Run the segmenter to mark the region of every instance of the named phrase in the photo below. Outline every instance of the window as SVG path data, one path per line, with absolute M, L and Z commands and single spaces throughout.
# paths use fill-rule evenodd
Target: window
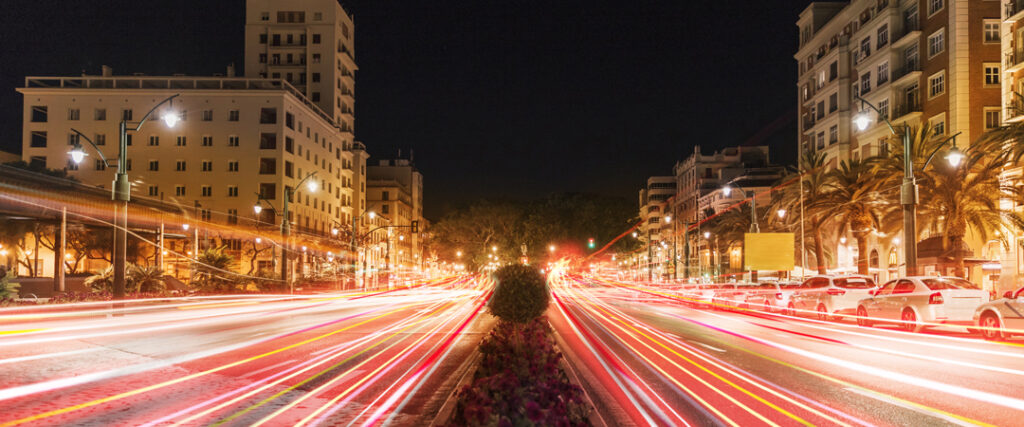
M 183 160 L 177 160 L 176 163 L 175 170 L 181 172 L 187 171 L 186 170 L 186 162 Z
M 159 146 L 159 137 L 154 135 L 152 136 L 150 136 L 148 145 L 151 146 Z
M 942 10 L 944 6 L 944 0 L 928 0 L 928 16 L 930 17 L 936 13 Z
M 833 61 L 829 66 L 829 81 L 832 81 L 836 79 L 838 75 L 838 61 Z
M 238 197 L 238 187 L 233 185 L 232 186 L 228 186 L 228 197 Z
M 76 121 L 80 119 L 80 110 L 77 108 L 72 108 L 68 109 L 68 120 L 71 121 Z
M 293 178 L 294 177 L 293 172 L 293 163 L 285 160 L 284 165 L 284 172 L 285 176 L 289 178 Z
M 132 158 L 131 160 L 130 158 L 126 160 L 126 170 L 128 171 L 132 171 Z
M 889 66 L 887 62 L 880 64 L 877 68 L 877 86 L 880 86 L 889 81 Z
M 877 29 L 877 33 L 876 40 L 877 48 L 880 49 L 888 44 L 888 25 L 883 25 Z
M 267 54 L 263 53 L 260 53 L 258 56 L 258 62 L 262 64 L 265 64 L 267 61 Z
M 260 149 L 276 149 L 276 133 L 261 133 L 260 140 Z
M 149 160 L 149 171 L 158 171 L 159 169 L 159 161 L 155 160 L 151 160 L 150 162 Z
M 929 98 L 933 98 L 943 94 L 945 90 L 945 71 L 941 71 L 933 75 L 928 78 L 929 86 Z
M 46 156 L 31 156 L 29 162 L 30 166 L 36 167 L 45 168 L 47 164 L 46 160 Z
M 229 110 L 229 114 L 228 121 L 236 122 L 239 121 L 239 110 L 235 109 L 236 110 Z
M 68 145 L 70 146 L 79 145 L 80 143 L 80 138 L 78 134 L 74 133 L 70 133 L 68 136 Z
M 867 94 L 871 89 L 871 76 L 870 72 L 866 72 L 861 75 L 861 82 L 860 86 L 861 90 L 861 94 Z
M 285 124 L 287 128 L 294 130 L 295 128 L 295 124 L 294 115 L 286 112 L 285 119 L 286 119 Z
M 389 214 L 389 205 L 385 204 L 381 206 L 382 210 L 382 214 Z M 660 222 L 660 218 L 656 217 L 652 218 L 650 218 L 651 221 L 657 223 L 655 222 Z
M 388 201 L 389 199 L 389 192 L 387 191 L 383 191 L 382 194 L 382 200 L 384 201 Z
M 79 170 L 79 164 L 68 158 L 66 166 L 66 169 L 71 171 L 75 171 Z
M 270 175 L 276 174 L 276 158 L 259 158 L 259 174 Z
M 186 146 L 187 144 L 187 138 L 184 136 L 178 136 L 176 139 L 176 145 L 179 146 Z
M 999 107 L 984 107 L 984 121 L 986 130 L 993 129 L 999 127 L 1001 123 L 1001 111 Z
M 30 147 L 43 148 L 47 147 L 47 131 L 31 131 Z
M 183 121 L 181 122 L 187 121 L 188 116 L 187 114 L 187 110 L 182 110 L 178 113 L 179 117 L 179 121 Z
M 983 22 L 984 43 L 1000 43 L 1000 21 L 997 19 L 984 19 Z
M 943 28 L 928 36 L 928 51 L 929 59 L 943 52 L 945 48 L 944 35 L 944 28 Z
M 320 92 L 313 92 L 311 98 L 312 101 L 315 102 L 319 102 L 320 100 Z
M 889 119 L 889 99 L 884 99 L 878 103 L 878 108 L 880 112 L 880 117 L 883 119 Z
M 820 101 L 818 102 L 816 110 L 817 114 L 816 118 L 819 120 L 824 118 L 825 114 L 824 101 Z
M 237 209 L 227 209 L 228 216 L 227 220 L 229 224 L 234 225 L 238 223 L 238 213 Z M 240 250 L 241 240 L 232 240 L 232 249 L 236 250 Z
M 122 120 L 132 120 L 133 114 L 133 110 L 131 109 L 123 109 L 122 112 Z
M 211 210 L 207 209 L 203 209 L 202 211 L 201 209 L 201 216 L 203 221 L 210 221 L 212 218 L 212 214 Z
M 931 117 L 928 121 L 933 130 L 935 135 L 943 135 L 946 133 L 945 124 L 945 113 L 941 113 Z
M 266 44 L 267 42 L 267 38 L 268 38 L 267 34 L 264 33 L 259 35 L 259 43 L 262 44 Z
M 312 56 L 312 63 L 317 64 L 321 63 L 321 54 L 318 53 L 314 53 Z
M 212 136 L 207 135 L 202 137 L 202 146 L 213 146 L 213 141 Z
M 918 70 L 919 64 L 919 53 L 918 46 L 915 44 L 907 48 L 904 52 L 904 59 L 906 66 L 907 71 L 914 71 Z
M 313 20 L 316 21 L 321 21 L 322 19 L 322 13 L 320 12 L 314 12 L 313 16 Z
M 261 17 L 260 15 L 261 21 L 269 21 L 269 12 L 261 12 Z
M 859 59 L 862 60 L 870 56 L 871 52 L 871 42 L 870 37 L 867 37 L 861 41 L 860 50 L 860 54 Z
M 261 108 L 260 115 L 260 124 L 277 124 L 277 117 L 276 108 Z
M 276 200 L 276 187 L 275 183 L 259 183 L 259 195 L 261 199 L 268 200 Z
M 212 161 L 208 160 L 203 160 L 201 164 L 201 168 L 203 172 L 209 172 L 213 170 Z
M 31 122 L 40 123 L 44 123 L 48 121 L 48 106 L 33 106 L 31 113 Z
M 100 146 L 105 145 L 105 134 L 96 134 L 94 137 L 94 141 L 96 145 Z
M 238 172 L 239 170 L 239 162 L 237 161 L 229 161 L 228 164 L 228 171 L 231 172 Z
M 315 44 L 320 44 L 321 42 L 321 34 L 316 34 L 315 32 L 312 36 L 312 43 Z
M 1000 67 L 999 63 L 983 63 L 984 85 L 987 86 L 999 86 L 1000 82 Z
M 285 151 L 289 153 L 294 153 L 294 142 L 293 138 L 285 136 Z M 301 148 L 300 150 L 300 155 L 301 153 Z
M 94 119 L 98 121 L 105 121 L 106 119 L 106 109 L 97 108 L 94 112 Z
M 175 185 L 175 196 L 182 197 L 186 195 L 186 190 L 185 186 L 181 185 L 177 185 L 176 187 Z
M 321 74 L 319 73 L 312 73 L 312 82 L 320 82 L 321 78 Z
M 160 196 L 159 195 L 159 191 L 158 186 L 153 185 L 149 185 L 151 186 L 148 186 L 148 195 L 152 197 Z
M 821 131 L 817 133 L 817 139 L 819 140 L 819 144 L 824 144 L 825 140 L 825 132 L 823 131 Z
M 212 195 L 212 187 L 208 185 L 203 185 L 201 188 L 201 196 L 204 197 L 211 197 Z
M 228 146 L 231 147 L 235 147 L 239 146 L 239 137 L 234 135 L 228 137 Z
M 277 11 L 277 23 L 305 23 L 305 12 L 301 11 Z
M 830 145 L 835 143 L 838 142 L 838 129 L 837 125 L 832 125 L 829 130 L 829 143 Z

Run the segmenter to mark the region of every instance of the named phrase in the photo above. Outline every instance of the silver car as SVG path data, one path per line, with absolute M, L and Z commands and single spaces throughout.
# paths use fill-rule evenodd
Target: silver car
M 747 307 L 761 309 L 766 312 L 785 311 L 789 303 L 791 295 L 800 288 L 801 282 L 762 282 L 756 290 L 749 291 L 746 295 L 745 302 Z
M 877 322 L 896 323 L 908 331 L 918 332 L 926 327 L 942 325 L 973 325 L 973 316 L 977 308 L 989 300 L 989 294 L 978 286 L 966 280 L 956 277 L 915 276 L 889 281 L 870 296 L 859 301 L 857 311 L 857 323 L 862 326 L 870 326 Z
M 1015 334 L 1024 334 L 1024 287 L 1013 291 L 1008 291 L 1000 298 L 981 305 L 977 308 L 973 316 L 974 322 L 985 339 L 993 340 L 1006 339 Z
M 787 306 L 787 314 L 791 315 L 815 313 L 820 320 L 841 319 L 843 314 L 855 314 L 859 300 L 870 296 L 870 292 L 877 287 L 871 277 L 859 275 L 819 275 L 807 279 L 791 297 L 790 302 Z

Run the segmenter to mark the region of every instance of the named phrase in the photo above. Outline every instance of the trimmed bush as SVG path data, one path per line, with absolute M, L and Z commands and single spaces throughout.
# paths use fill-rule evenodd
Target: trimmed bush
M 516 264 L 501 268 L 494 273 L 496 284 L 494 293 L 489 303 L 489 312 L 504 321 L 525 324 L 541 316 L 546 310 L 550 300 L 550 295 L 546 282 L 546 278 L 534 267 Z

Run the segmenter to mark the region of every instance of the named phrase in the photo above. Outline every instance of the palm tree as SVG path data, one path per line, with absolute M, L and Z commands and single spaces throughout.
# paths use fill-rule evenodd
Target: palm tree
M 223 252 L 223 248 L 216 248 L 214 249 L 208 249 L 198 256 L 196 260 L 196 275 L 195 286 L 201 290 L 209 292 L 228 291 L 233 291 L 238 281 L 235 273 L 231 271 L 235 261 L 233 257 Z
M 995 128 L 984 133 L 972 146 L 978 146 L 983 148 L 989 153 L 1007 152 L 1009 161 L 1015 164 L 1019 164 L 1020 160 L 1024 157 L 1024 122 L 1017 121 Z M 1024 113 L 1024 95 L 1014 92 L 1013 95 L 1015 102 L 1012 102 L 1008 110 L 1008 116 L 1011 117 Z
M 92 292 L 112 292 L 113 274 L 113 266 L 107 268 L 103 271 L 89 277 L 84 280 L 84 284 L 90 288 Z
M 748 203 L 734 205 L 715 215 L 710 216 L 706 224 L 707 229 L 713 234 L 722 248 L 728 248 L 743 244 L 745 234 L 749 232 L 751 224 L 750 204 Z M 743 272 L 743 265 L 746 258 L 741 258 L 741 265 L 738 270 Z M 703 238 L 703 236 L 697 236 L 697 240 Z
M 871 167 L 865 163 L 857 160 L 839 162 L 839 166 L 829 172 L 829 182 L 825 185 L 828 189 L 819 206 L 826 214 L 824 222 L 834 222 L 840 226 L 839 230 L 841 234 L 848 230 L 852 232 L 857 242 L 858 250 L 858 274 L 869 274 L 867 240 L 871 232 L 879 227 L 883 211 L 878 194 L 879 188 L 885 181 L 872 172 Z
M 804 231 L 805 237 L 810 237 L 810 249 L 815 259 L 817 272 L 822 275 L 827 273 L 827 252 L 824 244 L 823 229 L 822 225 L 829 217 L 827 210 L 823 205 L 831 188 L 829 184 L 831 178 L 825 166 L 825 153 L 806 151 L 801 155 L 801 168 L 795 173 L 785 177 L 781 181 L 789 184 L 782 187 L 780 196 L 772 201 L 770 213 L 784 208 L 789 213 L 785 218 L 775 220 L 783 222 L 789 226 L 796 227 L 799 220 L 800 204 L 800 191 L 803 190 Z M 799 182 L 792 182 L 798 179 L 799 175 L 803 175 Z
M 985 242 L 996 236 L 1003 240 L 1001 230 L 1008 226 L 1024 230 L 1024 215 L 1011 209 L 1002 209 L 999 202 L 1003 199 L 1013 200 L 1015 206 L 1021 199 L 1021 190 L 1012 183 L 1001 181 L 1000 175 L 1004 166 L 1015 155 L 1012 151 L 989 152 L 988 146 L 981 144 L 967 149 L 964 162 L 958 167 L 941 167 L 937 165 L 923 172 L 933 184 L 922 188 L 921 197 L 926 202 L 921 205 L 925 220 L 924 226 L 933 234 L 942 235 L 942 249 L 959 248 L 968 230 Z M 963 251 L 954 251 L 956 277 L 965 277 Z
M 130 265 L 128 274 L 130 281 L 133 283 L 132 288 L 136 288 L 141 292 L 160 292 L 165 290 L 165 283 L 163 278 L 164 274 L 163 270 L 156 266 L 144 266 Z

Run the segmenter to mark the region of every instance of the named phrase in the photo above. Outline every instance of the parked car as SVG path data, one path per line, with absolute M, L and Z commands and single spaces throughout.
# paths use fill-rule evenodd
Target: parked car
M 715 291 L 712 297 L 712 303 L 714 308 L 721 309 L 728 309 L 741 307 L 745 307 L 745 295 L 749 292 L 757 289 L 758 284 L 741 282 L 739 283 L 730 283 L 724 284 Z
M 793 282 L 762 282 L 757 289 L 747 292 L 745 299 L 746 307 L 759 308 L 766 312 L 785 311 L 792 294 L 800 288 L 801 282 L 791 281 Z
M 897 323 L 906 330 L 916 332 L 930 326 L 939 325 L 962 325 L 969 326 L 974 324 L 973 316 L 979 306 L 989 301 L 989 294 L 977 285 L 958 277 L 915 276 L 890 281 L 881 287 L 870 296 L 859 301 L 857 311 L 857 323 L 862 326 L 870 326 L 877 322 Z
M 994 340 L 1010 338 L 1015 333 L 1019 334 L 1024 328 L 1024 287 L 1013 291 L 1006 291 L 1001 298 L 982 304 L 975 311 L 973 318 L 974 322 L 985 339 Z
M 807 279 L 795 293 L 793 293 L 787 306 L 787 314 L 791 315 L 815 313 L 820 320 L 841 319 L 843 314 L 855 314 L 859 300 L 870 296 L 869 292 L 877 288 L 873 279 L 867 276 L 857 275 L 819 275 Z

